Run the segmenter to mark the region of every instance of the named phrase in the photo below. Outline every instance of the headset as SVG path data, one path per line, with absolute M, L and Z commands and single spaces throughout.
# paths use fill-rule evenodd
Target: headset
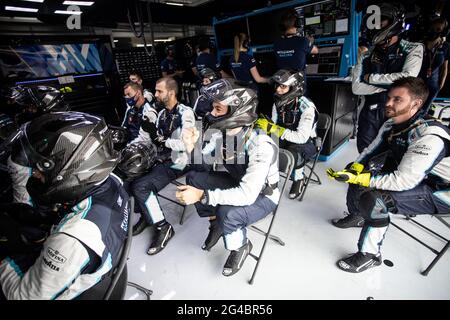
M 449 24 L 447 20 L 448 19 L 443 18 L 439 15 L 436 15 L 430 18 L 429 26 L 429 30 L 430 29 L 432 25 L 436 20 L 441 19 L 444 24 L 444 26 L 442 31 L 440 34 L 441 37 L 447 37 L 450 33 Z
M 242 47 L 248 49 L 249 47 L 250 42 L 248 36 L 244 33 L 240 33 L 239 36 L 240 43 L 242 40 Z

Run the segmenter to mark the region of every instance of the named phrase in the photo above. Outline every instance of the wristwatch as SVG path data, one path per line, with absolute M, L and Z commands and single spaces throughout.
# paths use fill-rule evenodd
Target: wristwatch
M 208 205 L 209 199 L 208 195 L 208 191 L 206 190 L 204 190 L 204 192 L 200 200 L 201 204 L 206 205 Z

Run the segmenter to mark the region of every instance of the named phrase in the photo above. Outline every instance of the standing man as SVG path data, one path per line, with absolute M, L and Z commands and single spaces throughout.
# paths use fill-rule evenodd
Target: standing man
M 198 56 L 195 61 L 195 65 L 192 68 L 193 73 L 198 76 L 200 75 L 200 71 L 205 68 L 209 68 L 217 73 L 220 73 L 222 77 L 227 77 L 226 73 L 221 70 L 220 63 L 217 61 L 216 56 L 211 53 L 210 45 L 210 41 L 208 37 L 204 37 L 199 40 L 198 46 L 199 50 Z
M 361 153 L 375 138 L 380 128 L 386 119 L 384 113 L 384 107 L 387 97 L 387 89 L 395 80 L 410 76 L 416 77 L 419 73 L 422 64 L 423 50 L 423 45 L 419 43 L 414 43 L 401 39 L 400 36 L 404 29 L 404 25 L 405 15 L 403 7 L 399 4 L 393 3 L 383 3 L 379 5 L 381 13 L 381 29 L 373 33 L 372 43 L 373 47 L 369 50 L 365 51 L 360 54 L 352 75 L 352 90 L 354 95 L 364 95 L 365 101 L 359 116 L 357 138 L 357 144 L 358 152 Z
M 172 76 L 177 76 L 181 77 L 183 73 L 179 68 L 179 67 L 176 60 L 175 59 L 175 46 L 173 45 L 168 45 L 166 48 L 166 52 L 167 56 L 166 57 L 161 63 L 161 69 L 162 75 L 163 77 Z
M 283 35 L 274 42 L 274 51 L 276 56 L 277 68 L 278 70 L 282 69 L 298 71 L 302 71 L 305 72 L 306 68 L 306 56 L 309 54 L 318 54 L 318 48 L 313 43 L 313 38 L 308 38 L 302 37 L 298 34 L 297 23 L 298 16 L 295 9 L 290 9 L 283 14 L 281 18 L 280 28 L 282 29 Z
M 424 105 L 421 111 L 427 114 L 433 101 L 444 86 L 448 72 L 448 63 L 450 59 L 450 45 L 445 38 L 448 31 L 448 24 L 447 20 L 441 17 L 438 17 L 431 22 L 430 28 L 424 40 L 425 49 L 423 63 L 419 75 L 427 84 L 429 91 L 429 95 L 427 100 Z

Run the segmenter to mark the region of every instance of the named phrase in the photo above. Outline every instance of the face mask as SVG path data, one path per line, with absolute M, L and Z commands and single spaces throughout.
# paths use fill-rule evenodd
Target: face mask
M 126 98 L 126 103 L 130 106 L 132 107 L 135 106 L 137 101 L 133 98 L 135 97 L 130 97 L 132 98 Z

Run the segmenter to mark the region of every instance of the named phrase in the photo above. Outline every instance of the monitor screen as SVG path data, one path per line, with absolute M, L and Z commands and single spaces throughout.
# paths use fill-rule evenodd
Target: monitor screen
M 342 49 L 342 45 L 332 46 L 324 46 L 322 47 L 318 46 L 319 53 L 314 55 L 308 55 L 306 65 L 306 74 L 313 75 L 338 75 L 340 66 L 341 54 Z
M 238 35 L 239 33 L 243 33 L 248 34 L 246 18 L 241 18 L 243 19 L 239 19 L 228 21 L 230 22 L 219 23 L 214 26 L 215 30 L 216 40 L 217 38 L 218 49 L 232 49 L 234 46 L 234 36 Z
M 250 37 L 252 46 L 265 45 L 269 45 L 273 44 L 276 39 L 281 36 L 282 33 L 280 29 L 281 16 L 286 9 L 276 10 L 264 13 L 251 16 L 248 18 L 249 24 Z
M 92 43 L 84 43 L 82 44 L 37 45 L 13 46 L 8 46 L 4 45 L 0 46 L 0 74 L 2 78 L 11 79 L 31 79 L 52 77 L 70 74 L 79 74 L 101 72 L 102 66 L 97 45 Z
M 349 32 L 349 24 L 351 1 L 347 0 L 334 1 L 330 0 L 320 1 L 320 4 L 308 4 L 295 7 L 299 17 L 298 23 L 300 27 L 301 34 L 314 36 L 316 38 L 328 36 L 334 36 L 338 34 L 345 34 Z

